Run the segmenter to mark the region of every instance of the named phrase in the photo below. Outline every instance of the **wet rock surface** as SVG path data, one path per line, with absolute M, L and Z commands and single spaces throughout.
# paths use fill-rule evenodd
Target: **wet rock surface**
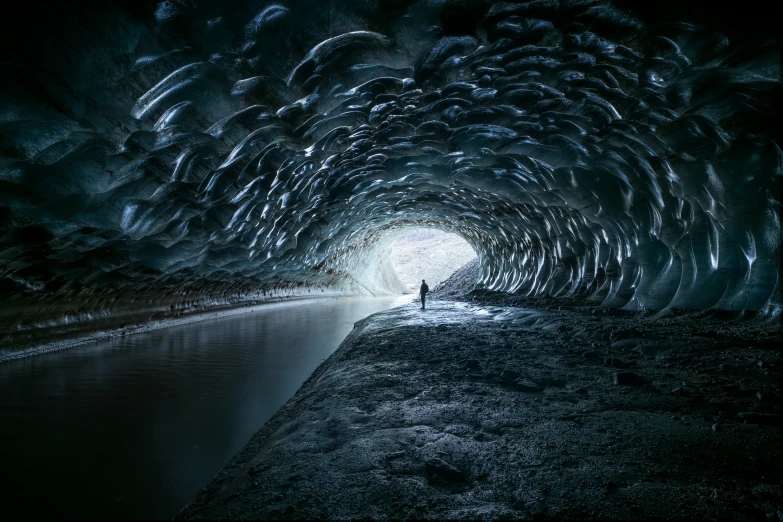
M 360 322 L 338 351 L 319 367 L 297 393 L 180 515 L 180 519 L 219 518 L 611 518 L 776 519 L 783 503 L 780 421 L 783 362 L 778 348 L 779 322 L 738 313 L 672 312 L 656 315 L 625 312 L 569 299 L 535 299 L 475 292 L 463 297 L 476 302 L 434 301 L 425 313 L 412 304 L 376 314 Z

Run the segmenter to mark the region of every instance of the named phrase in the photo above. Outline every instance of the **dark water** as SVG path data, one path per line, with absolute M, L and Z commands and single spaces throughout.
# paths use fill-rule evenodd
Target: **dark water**
M 266 420 L 293 395 L 314 369 L 338 347 L 357 319 L 412 299 L 408 298 L 340 299 L 270 305 L 254 312 L 141 334 L 74 349 L 0 364 L 0 457 L 4 486 L 0 487 L 1 512 L 64 518 L 172 518 L 239 451 Z

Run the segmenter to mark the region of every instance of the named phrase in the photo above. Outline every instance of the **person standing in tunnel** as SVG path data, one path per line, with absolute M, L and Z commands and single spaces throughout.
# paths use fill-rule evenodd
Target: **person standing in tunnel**
M 420 294 L 422 306 L 421 309 L 425 311 L 425 307 L 426 295 L 429 291 L 429 288 L 424 279 L 423 278 L 422 283 L 422 284 L 420 288 Z

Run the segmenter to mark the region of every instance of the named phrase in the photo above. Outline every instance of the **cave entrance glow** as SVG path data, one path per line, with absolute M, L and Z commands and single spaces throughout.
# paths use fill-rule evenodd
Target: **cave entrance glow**
M 405 232 L 396 239 L 391 249 L 391 260 L 396 273 L 408 292 L 417 293 L 422 279 L 426 280 L 430 289 L 434 289 L 436 285 L 443 281 L 469 261 L 477 256 L 470 245 L 459 235 L 429 228 L 416 228 Z

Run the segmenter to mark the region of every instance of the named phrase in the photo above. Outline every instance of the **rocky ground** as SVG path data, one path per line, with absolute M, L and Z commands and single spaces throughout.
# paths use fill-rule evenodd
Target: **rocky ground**
M 414 304 L 379 313 L 361 321 L 340 348 L 180 515 L 180 519 L 227 518 L 308 518 L 673 519 L 783 520 L 783 460 L 781 456 L 781 360 L 779 318 L 761 318 L 739 313 L 673 312 L 658 315 L 625 312 L 569 299 L 533 299 L 474 291 L 458 301 L 434 300 L 425 313 Z
M 478 258 L 474 258 L 459 269 L 451 274 L 449 278 L 434 287 L 430 295 L 431 299 L 465 300 L 469 298 L 468 295 L 474 288 L 479 275 L 480 267 Z

